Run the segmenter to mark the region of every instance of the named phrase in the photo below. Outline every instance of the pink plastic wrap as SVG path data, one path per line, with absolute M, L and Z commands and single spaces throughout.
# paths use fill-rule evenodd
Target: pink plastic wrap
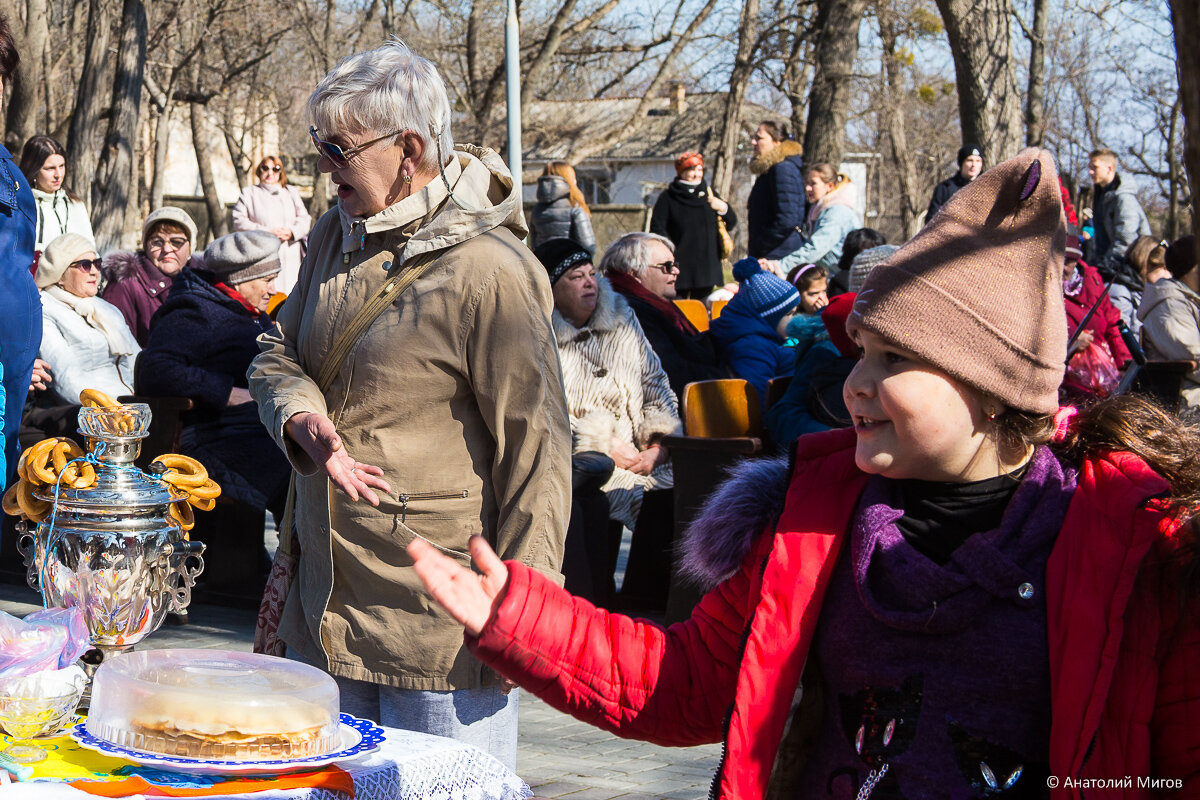
M 57 608 L 45 609 L 30 614 L 22 620 L 0 610 L 0 679 L 22 677 L 50 670 L 62 669 L 71 665 L 90 647 L 90 637 L 81 611 L 78 607 L 69 609 Z

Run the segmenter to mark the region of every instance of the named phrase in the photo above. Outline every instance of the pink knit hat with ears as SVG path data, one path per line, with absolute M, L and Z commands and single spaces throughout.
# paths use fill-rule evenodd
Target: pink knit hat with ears
M 990 169 L 957 192 L 928 226 L 868 274 L 847 321 L 847 331 L 866 330 L 908 350 L 940 370 L 1011 407 L 1032 413 L 1053 414 L 1058 408 L 1058 390 L 1065 370 L 1067 329 L 1061 284 L 1066 228 L 1055 164 L 1048 152 L 1031 148 Z

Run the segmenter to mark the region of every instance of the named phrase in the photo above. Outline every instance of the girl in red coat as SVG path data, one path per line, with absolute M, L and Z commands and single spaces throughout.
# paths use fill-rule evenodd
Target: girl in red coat
M 472 653 L 556 707 L 617 734 L 675 746 L 724 740 L 726 751 L 712 782 L 714 797 L 901 798 L 1200 796 L 1200 631 L 1192 555 L 1197 537 L 1188 514 L 1200 504 L 1200 433 L 1143 401 L 1118 397 L 1080 412 L 1057 407 L 1068 333 L 1060 289 L 1066 226 L 1053 163 L 1045 152 L 1028 150 L 961 189 L 929 226 L 871 273 L 858 295 L 846 327 L 863 352 L 843 391 L 855 428 L 801 437 L 792 462 L 749 461 L 710 501 L 689 532 L 680 569 L 713 585 L 689 620 L 666 629 L 593 608 L 516 562 L 501 562 L 477 536 L 470 545 L 479 573 L 470 572 L 416 539 L 408 548 L 429 591 L 465 626 Z

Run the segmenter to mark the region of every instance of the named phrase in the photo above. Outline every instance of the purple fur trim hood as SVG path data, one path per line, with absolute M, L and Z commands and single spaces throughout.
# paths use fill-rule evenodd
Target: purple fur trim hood
M 680 546 L 680 569 L 684 578 L 707 591 L 732 575 L 740 565 L 757 537 L 775 525 L 783 509 L 789 481 L 790 470 L 787 456 L 747 459 L 729 469 L 728 477 L 705 502 L 686 531 Z

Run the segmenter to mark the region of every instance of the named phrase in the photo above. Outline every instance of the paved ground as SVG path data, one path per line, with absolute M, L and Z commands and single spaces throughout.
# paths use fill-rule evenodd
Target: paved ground
M 665 748 L 619 738 L 563 715 L 526 693 L 521 697 L 518 772 L 539 797 L 578 800 L 647 800 L 651 798 L 698 799 L 706 796 L 713 771 L 720 757 L 720 745 L 685 748 Z M 254 611 L 200 605 L 192 607 L 188 626 L 166 625 L 140 645 L 148 649 L 174 647 L 250 650 L 253 635 Z M 0 610 L 20 616 L 41 606 L 38 595 L 25 587 L 0 583 Z

